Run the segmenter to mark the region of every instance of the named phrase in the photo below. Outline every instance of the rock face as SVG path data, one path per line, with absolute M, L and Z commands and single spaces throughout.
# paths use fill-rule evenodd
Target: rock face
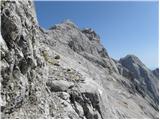
M 158 118 L 159 108 L 159 91 L 157 70 L 152 72 L 135 56 L 129 55 L 117 61 L 109 57 L 109 56 L 106 50 L 100 42 L 100 38 L 93 29 L 88 28 L 81 30 L 73 23 L 68 20 L 62 23 L 56 25 L 47 30 L 44 29 L 39 26 L 34 9 L 34 5 L 32 1 L 26 1 L 1 1 L 1 32 L 2 36 L 0 37 L 1 67 L 1 74 L 0 78 L 1 82 L 1 97 L 0 101 L 1 107 L 1 117 L 4 118 L 72 118 L 96 119 L 101 118 Z
M 151 72 L 154 74 L 158 79 L 159 77 L 159 68 L 157 68 Z
M 159 103 L 159 89 L 158 85 L 159 87 L 157 76 L 154 75 L 151 70 L 148 69 L 136 56 L 132 55 L 127 55 L 126 57 L 122 58 L 121 58 L 119 62 L 126 68 L 131 72 L 131 74 L 134 86 L 136 86 L 137 91 L 144 97 L 148 96 L 146 95 L 150 96 L 150 97 L 154 102 L 156 107 Z

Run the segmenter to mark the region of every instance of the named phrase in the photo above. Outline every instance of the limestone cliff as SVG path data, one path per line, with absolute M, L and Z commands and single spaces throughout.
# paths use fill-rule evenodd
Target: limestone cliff
M 107 51 L 100 42 L 100 38 L 94 30 L 88 28 L 81 30 L 72 22 L 68 20 L 54 26 L 47 30 L 40 27 L 36 18 L 33 2 L 28 0 L 22 1 L 15 1 L 1 1 L 1 35 L 0 39 L 1 65 L 1 74 L 0 78 L 1 82 L 1 97 L 0 101 L 2 118 L 83 118 L 93 119 L 104 118 L 158 118 L 159 108 L 159 96 L 158 77 L 141 62 L 137 57 L 130 55 L 117 61 L 113 59 L 108 55 Z

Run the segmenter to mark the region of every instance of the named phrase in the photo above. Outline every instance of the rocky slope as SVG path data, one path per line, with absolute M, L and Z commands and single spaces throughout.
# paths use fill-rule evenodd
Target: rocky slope
M 86 29 L 80 30 L 75 24 L 68 20 L 62 23 L 56 25 L 47 30 L 40 27 L 36 18 L 33 2 L 25 0 L 27 1 L 1 1 L 1 33 L 2 35 L 0 39 L 1 51 L 1 74 L 0 78 L 1 82 L 1 97 L 0 101 L 1 107 L 1 117 L 4 118 L 91 118 L 154 118 L 158 118 L 159 109 L 158 78 L 155 73 L 150 70 L 136 57 L 132 55 L 129 55 L 117 61 L 109 57 L 109 56 L 106 50 L 100 42 L 100 37 L 96 34 L 94 30 L 88 28 Z
M 159 77 L 159 68 L 157 68 L 151 72 L 154 74 L 158 79 Z

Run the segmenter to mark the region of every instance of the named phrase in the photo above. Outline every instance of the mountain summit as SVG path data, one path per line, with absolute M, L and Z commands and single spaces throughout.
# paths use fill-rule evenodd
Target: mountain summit
M 28 0 L 22 1 L 18 1 L 1 1 L 1 33 L 2 35 L 0 40 L 1 64 L 1 73 L 0 77 L 1 83 L 1 98 L 0 102 L 1 106 L 1 118 L 13 118 L 34 119 L 38 118 L 61 119 L 67 118 L 72 119 L 80 119 L 122 118 L 158 118 L 159 108 L 159 90 L 157 72 L 149 70 L 136 56 L 129 55 L 117 61 L 111 58 L 101 43 L 99 35 L 92 29 L 88 28 L 81 30 L 72 22 L 68 20 L 52 27 L 48 31 L 40 27 L 37 20 L 33 2 Z

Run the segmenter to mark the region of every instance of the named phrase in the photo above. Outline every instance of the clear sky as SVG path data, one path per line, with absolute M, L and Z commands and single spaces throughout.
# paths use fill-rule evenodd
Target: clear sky
M 112 1 L 114 2 L 109 1 L 93 2 L 75 2 L 71 1 L 66 2 L 48 1 L 36 1 L 35 4 L 38 19 L 40 26 L 47 29 L 55 24 L 59 23 L 66 19 L 69 19 L 75 23 L 81 28 L 89 27 L 92 28 L 100 35 L 102 44 L 103 44 L 112 58 L 118 59 L 128 54 L 133 54 L 139 57 L 145 65 L 152 69 L 158 67 L 158 2 L 120 2 Z

